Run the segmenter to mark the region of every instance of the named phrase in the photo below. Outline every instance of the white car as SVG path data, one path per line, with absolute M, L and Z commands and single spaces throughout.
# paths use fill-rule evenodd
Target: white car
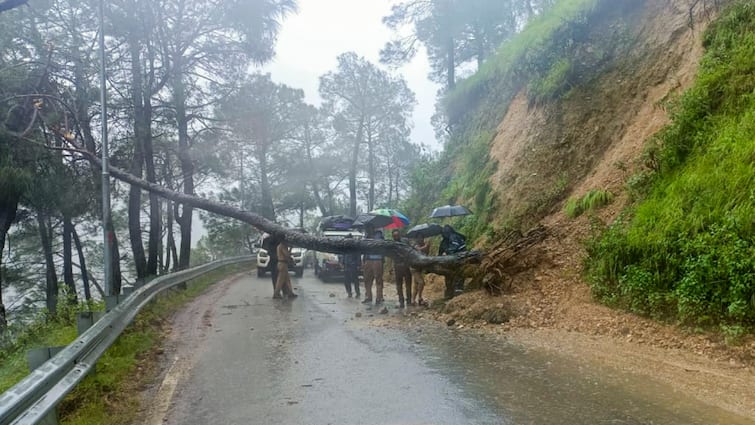
M 291 254 L 294 261 L 294 265 L 293 270 L 296 277 L 303 277 L 304 261 L 307 251 L 305 248 L 293 247 L 291 250 Z M 263 277 L 268 272 L 272 272 L 269 255 L 267 250 L 263 248 L 259 248 L 257 255 L 257 273 L 258 277 Z
M 341 255 L 330 253 L 315 251 L 314 256 L 314 263 L 315 273 L 321 280 L 325 280 L 329 278 L 343 275 L 344 271 L 341 259 Z M 344 238 L 350 234 L 356 239 L 362 239 L 363 234 L 356 230 L 323 230 L 320 234 L 321 237 L 330 238 Z

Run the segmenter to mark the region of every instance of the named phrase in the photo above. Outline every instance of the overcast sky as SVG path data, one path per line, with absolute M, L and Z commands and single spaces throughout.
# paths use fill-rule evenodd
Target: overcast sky
M 396 0 L 298 0 L 299 12 L 289 17 L 283 22 L 276 49 L 276 57 L 271 64 L 264 67 L 262 71 L 271 73 L 273 80 L 305 91 L 307 101 L 316 105 L 320 104 L 318 90 L 319 76 L 337 67 L 336 56 L 351 50 L 377 64 L 380 50 L 391 37 L 391 31 L 382 24 L 381 18 L 389 14 L 391 5 Z M 428 80 L 429 66 L 425 52 L 422 48 L 416 58 L 410 63 L 394 71 L 404 77 L 415 94 L 418 103 L 414 112 L 412 139 L 414 143 L 427 145 L 438 150 L 430 120 L 434 110 L 435 98 L 438 86 Z

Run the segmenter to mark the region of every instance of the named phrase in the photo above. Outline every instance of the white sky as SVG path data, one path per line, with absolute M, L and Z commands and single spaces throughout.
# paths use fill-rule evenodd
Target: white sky
M 318 92 L 319 76 L 335 69 L 337 56 L 348 51 L 353 51 L 374 63 L 379 64 L 379 51 L 391 37 L 391 32 L 380 20 L 390 12 L 390 6 L 397 0 L 299 0 L 299 12 L 283 21 L 276 49 L 276 57 L 271 64 L 265 66 L 261 71 L 271 73 L 273 80 L 304 90 L 308 102 L 319 105 L 320 101 Z M 394 71 L 406 79 L 410 88 L 415 92 L 417 103 L 413 118 L 414 126 L 411 140 L 417 144 L 426 144 L 434 150 L 439 149 L 430 121 L 434 110 L 435 98 L 438 86 L 427 78 L 430 68 L 423 48 L 412 62 Z

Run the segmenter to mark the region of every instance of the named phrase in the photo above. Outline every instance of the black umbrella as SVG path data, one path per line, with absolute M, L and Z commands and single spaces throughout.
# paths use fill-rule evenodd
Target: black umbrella
M 393 218 L 388 216 L 371 214 L 362 214 L 358 215 L 353 224 L 354 227 L 365 227 L 370 226 L 375 229 L 384 227 L 389 225 L 393 223 Z
M 473 213 L 465 207 L 460 205 L 446 205 L 439 207 L 435 208 L 429 217 L 432 218 L 450 217 L 459 216 L 465 216 Z
M 417 238 L 422 237 L 422 238 L 438 236 L 438 235 L 442 234 L 442 228 L 440 225 L 433 223 L 423 223 L 425 224 L 420 224 L 411 228 L 407 234 L 407 238 Z
M 333 216 L 323 217 L 320 223 L 320 229 L 323 230 L 329 229 L 340 230 L 347 230 L 353 227 L 354 219 L 350 217 L 342 215 L 337 215 Z

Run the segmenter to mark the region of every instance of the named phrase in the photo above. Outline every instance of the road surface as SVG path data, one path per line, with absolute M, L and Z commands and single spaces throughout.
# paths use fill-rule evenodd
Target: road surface
M 403 424 L 746 424 L 745 420 L 674 394 L 669 388 L 609 370 L 600 370 L 524 349 L 506 341 L 444 326 L 434 321 L 408 321 L 388 293 L 389 314 L 382 315 L 347 297 L 341 284 L 321 282 L 308 273 L 301 279 L 293 279 L 301 297 L 292 301 L 271 299 L 272 290 L 269 278 L 260 279 L 250 273 L 234 281 L 220 283 L 176 317 L 166 356 L 164 377 L 150 395 L 152 405 L 147 423 L 186 425 L 307 424 L 312 425 Z

